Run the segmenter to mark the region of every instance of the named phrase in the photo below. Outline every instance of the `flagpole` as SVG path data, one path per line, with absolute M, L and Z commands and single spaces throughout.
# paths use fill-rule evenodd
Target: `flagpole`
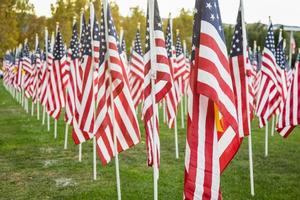
M 275 126 L 275 115 L 273 115 L 272 118 L 272 123 L 271 136 L 273 137 L 274 136 Z
M 186 90 L 186 86 L 184 89 L 184 99 L 185 99 L 184 104 L 185 106 L 184 105 L 185 111 L 185 115 L 187 115 L 187 99 Z M 186 63 L 187 53 L 186 54 L 187 49 L 186 42 L 187 41 L 183 40 L 183 48 L 185 60 L 185 64 Z
M 96 162 L 97 164 L 96 155 L 96 136 L 94 136 L 93 139 L 93 180 L 97 180 L 97 167 Z M 95 14 L 94 7 L 92 1 L 90 1 L 90 22 L 91 30 L 90 28 L 91 33 L 90 33 L 92 40 L 90 41 L 93 41 L 93 30 L 94 20 L 95 20 L 94 18 Z M 92 50 L 92 57 L 94 57 L 94 54 Z M 94 112 L 94 118 L 95 116 L 95 110 Z M 94 103 L 94 107 L 96 106 Z M 94 71 L 94 68 L 93 69 Z
M 78 161 L 81 162 L 82 162 L 82 145 L 80 142 L 79 147 L 79 152 Z
M 151 90 L 152 104 L 153 113 L 152 120 L 152 124 L 153 142 L 152 147 L 153 145 L 153 153 L 152 151 L 153 157 L 153 178 L 154 196 L 154 200 L 158 200 L 158 178 L 157 153 L 156 144 L 157 146 L 156 129 L 156 116 L 157 106 L 155 98 L 155 86 L 156 72 L 154 68 L 154 67 L 156 63 L 156 58 L 154 54 L 153 55 L 154 50 L 153 47 L 155 46 L 154 43 L 154 15 L 154 1 L 152 0 L 148 0 L 149 12 L 149 27 L 150 41 L 151 71 L 151 84 L 152 92 Z
M 66 151 L 67 147 L 68 133 L 68 123 L 66 123 L 65 131 L 65 135 L 64 148 Z
M 47 129 L 49 133 L 50 131 L 50 116 L 48 112 L 47 117 Z
M 246 87 L 246 93 L 248 97 L 246 103 L 247 103 L 248 119 L 249 132 L 248 141 L 248 146 L 249 164 L 250 182 L 250 192 L 253 197 L 255 194 L 254 188 L 253 161 L 252 142 L 252 134 L 251 123 L 249 99 L 250 94 L 249 92 L 249 88 L 250 87 Z M 246 49 L 248 45 L 247 40 L 246 28 L 244 10 L 244 0 L 240 0 L 241 8 L 242 21 L 243 37 L 244 54 L 245 55 L 248 53 Z M 249 85 L 249 79 L 246 77 L 245 76 L 247 86 Z M 247 62 L 246 59 L 246 58 L 244 55 L 244 59 L 245 67 Z
M 292 50 L 292 46 L 291 46 L 293 38 L 293 31 L 291 31 L 290 36 L 290 41 L 289 56 L 289 65 L 291 69 L 292 65 L 292 54 L 293 54 Z
M 37 120 L 40 120 L 40 106 L 38 101 L 37 104 Z
M 268 121 L 266 122 L 265 131 L 265 157 L 269 156 L 268 155 Z
M 42 117 L 42 125 L 46 124 L 45 123 L 45 117 L 46 111 L 45 110 L 45 106 L 43 106 Z
M 114 146 L 115 160 L 116 175 L 117 187 L 118 200 L 121 200 L 121 192 L 120 181 L 119 166 L 119 162 L 117 146 L 117 137 L 115 129 L 115 113 L 114 109 L 113 90 L 111 73 L 109 77 L 110 89 L 110 95 L 111 107 L 112 121 Z M 106 44 L 108 48 L 108 31 L 107 18 L 108 0 L 104 0 L 103 2 L 104 4 L 104 8 L 105 32 Z M 110 66 L 110 59 L 107 59 L 108 54 L 106 52 L 106 58 L 108 61 L 108 65 Z M 110 67 L 108 68 L 110 71 Z

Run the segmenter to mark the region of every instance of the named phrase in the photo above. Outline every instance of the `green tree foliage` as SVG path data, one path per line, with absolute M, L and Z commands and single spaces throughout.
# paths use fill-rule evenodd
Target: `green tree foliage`
M 89 0 L 57 0 L 56 3 L 51 5 L 51 9 L 52 17 L 48 18 L 42 17 L 38 17 L 35 15 L 33 5 L 29 3 L 29 0 L 0 0 L 0 57 L 2 57 L 6 50 L 15 47 L 27 38 L 30 46 L 33 49 L 35 42 L 35 35 L 37 32 L 43 47 L 44 35 L 44 29 L 47 25 L 50 35 L 56 28 L 56 22 L 59 22 L 61 31 L 66 44 L 68 45 L 71 37 L 73 19 L 74 17 L 79 21 L 82 8 L 86 13 L 86 20 L 88 20 L 89 12 Z M 111 0 L 110 6 L 112 15 L 118 32 L 122 26 L 124 29 L 124 35 L 127 45 L 127 51 L 128 53 L 134 39 L 137 28 L 137 24 L 141 22 L 141 28 L 142 44 L 144 44 L 145 37 L 146 19 L 145 12 L 139 7 L 132 7 L 128 16 L 121 16 L 118 4 Z M 191 45 L 193 26 L 193 12 L 182 8 L 178 16 L 173 16 L 173 27 L 174 37 L 175 39 L 176 29 L 180 30 L 181 39 L 186 41 L 187 45 L 187 51 L 191 50 Z M 247 33 L 249 44 L 252 47 L 255 39 L 257 42 L 258 46 L 264 47 L 263 46 L 266 35 L 266 25 L 259 23 L 247 24 Z M 225 39 L 229 52 L 231 44 L 234 29 L 234 25 L 230 25 L 224 24 Z M 100 22 L 101 12 L 101 0 L 95 0 L 93 1 L 97 18 Z M 289 38 L 290 36 L 288 32 L 283 32 L 283 36 L 287 39 L 287 45 L 286 49 L 289 49 Z M 300 33 L 295 33 L 294 37 L 296 41 L 300 41 Z M 279 30 L 275 30 L 275 39 L 277 44 Z M 164 31 L 165 29 L 166 23 L 164 24 Z M 165 23 L 166 19 L 162 19 Z

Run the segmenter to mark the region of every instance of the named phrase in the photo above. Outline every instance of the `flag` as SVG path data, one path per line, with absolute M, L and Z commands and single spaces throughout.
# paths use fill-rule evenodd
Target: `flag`
M 48 66 L 50 71 L 49 82 L 49 88 L 48 105 L 47 110 L 48 112 L 53 118 L 58 119 L 60 115 L 61 111 L 61 110 L 65 105 L 65 93 L 64 93 L 62 80 L 61 71 L 65 66 L 66 62 L 66 59 L 64 47 L 62 36 L 59 27 L 57 31 L 54 47 L 53 50 L 53 63 Z
M 278 83 L 277 74 L 277 66 L 275 56 L 275 45 L 274 38 L 273 27 L 272 23 L 270 23 L 267 34 L 264 48 L 262 58 L 262 65 L 261 69 L 262 77 L 261 75 L 260 85 L 257 96 L 257 100 L 256 113 L 259 119 L 259 127 L 263 127 L 270 118 L 276 111 L 280 106 L 280 101 L 281 101 L 280 97 L 281 93 L 280 94 L 281 89 Z
M 41 59 L 40 55 L 41 53 L 38 41 L 37 40 L 36 51 L 35 49 L 34 60 L 33 65 L 34 65 L 33 69 L 34 69 L 32 76 L 31 91 L 32 89 L 32 101 L 35 103 L 37 103 L 39 99 L 39 94 L 40 88 L 39 88 L 41 77 L 42 62 Z
M 281 93 L 280 97 L 281 101 L 281 109 L 282 107 L 284 102 L 287 94 L 287 90 L 286 71 L 286 58 L 284 50 L 284 40 L 282 36 L 282 30 L 280 30 L 279 37 L 279 41 L 276 50 L 275 55 L 277 67 L 277 80 L 280 87 L 280 91 Z
M 145 51 L 144 59 L 145 63 L 144 77 L 144 93 L 143 116 L 146 136 L 146 140 L 148 161 L 148 166 L 159 166 L 160 156 L 159 128 L 158 124 L 157 105 L 166 95 L 172 87 L 171 78 L 170 68 L 169 63 L 167 52 L 165 47 L 165 43 L 164 34 L 162 30 L 162 22 L 159 13 L 158 5 L 157 0 L 148 1 L 147 22 L 146 34 Z M 153 21 L 149 19 L 150 12 L 153 17 Z M 153 156 L 157 158 L 154 164 Z M 153 40 L 151 45 L 151 34 Z M 148 5 L 153 2 L 153 5 Z M 150 10 L 151 7 L 154 10 Z M 154 27 L 151 29 L 149 28 Z
M 117 146 L 117 154 L 128 149 L 140 142 L 140 132 L 134 107 L 129 88 L 129 83 L 122 57 L 122 52 L 112 16 L 108 4 L 103 6 L 103 12 L 100 29 L 100 57 L 99 61 L 100 65 L 98 72 L 99 87 L 97 95 L 96 108 L 95 132 L 97 144 L 97 153 L 103 165 L 108 164 L 115 155 L 115 150 L 114 145 Z M 114 141 L 114 133 L 117 141 L 115 145 Z M 115 111 L 113 116 L 112 109 Z M 106 12 L 104 9 L 106 7 Z
M 174 120 L 176 120 L 177 110 L 178 103 L 180 98 L 180 91 L 179 84 L 177 84 L 177 89 L 174 80 L 175 76 L 174 71 L 177 69 L 176 54 L 173 44 L 173 40 L 172 21 L 171 17 L 169 17 L 166 32 L 166 45 L 167 55 L 169 60 L 171 76 L 171 80 L 172 86 L 166 96 L 166 110 L 167 122 L 170 129 L 174 126 Z
M 142 102 L 143 98 L 143 94 L 144 74 L 144 61 L 141 43 L 140 27 L 138 26 L 135 38 L 134 45 L 134 46 L 131 53 L 129 66 L 130 64 L 130 74 L 129 81 L 131 93 L 135 108 L 137 108 L 140 103 Z
M 28 98 L 32 97 L 31 96 L 30 84 L 31 80 L 31 76 L 33 71 L 30 54 L 29 49 L 29 47 L 27 41 L 26 41 L 23 48 L 21 61 L 22 63 L 22 76 L 23 74 L 22 81 L 22 88 L 24 89 L 25 95 Z
M 299 69 L 300 63 L 299 61 L 297 61 L 297 65 L 295 66 L 294 73 L 294 77 L 288 92 L 286 100 L 284 104 L 282 112 L 280 113 L 277 125 L 277 130 L 280 134 L 281 135 L 286 138 L 287 137 L 291 134 L 295 127 L 300 124 L 300 100 L 299 102 L 300 96 L 300 91 L 299 87 L 300 73 Z
M 73 114 L 72 123 L 73 128 L 72 131 L 72 137 L 75 144 L 80 144 L 90 139 L 94 136 L 92 132 L 85 131 L 80 127 L 81 123 L 83 108 L 82 104 L 83 94 L 83 81 L 84 71 L 82 62 L 85 61 L 83 58 L 86 39 L 90 36 L 90 30 L 88 30 L 87 26 L 85 22 L 85 17 L 83 13 L 81 16 L 81 21 L 80 28 L 81 32 L 80 43 L 77 31 L 73 26 L 73 31 L 72 40 L 73 44 L 69 47 L 73 47 L 72 54 L 73 60 L 70 64 L 70 75 L 74 80 L 69 83 L 74 84 L 74 107 L 72 110 Z M 92 51 L 90 45 L 85 52 Z M 93 81 L 95 77 L 93 73 Z M 93 95 L 93 92 L 88 95 Z M 89 31 L 89 34 L 85 32 Z M 79 50 L 77 55 L 77 49 Z M 93 104 L 89 106 L 94 106 Z M 91 80 L 88 81 L 91 83 Z
M 247 59 L 248 57 L 247 42 L 245 26 L 243 18 L 243 9 L 241 4 L 240 6 L 237 19 L 237 23 L 235 27 L 230 54 L 230 60 L 229 58 L 230 64 L 231 76 L 233 80 L 233 86 L 234 92 L 236 99 L 236 107 L 239 125 L 239 131 L 240 137 L 248 136 L 250 132 L 250 107 L 250 103 L 249 98 L 251 94 L 249 92 L 249 81 L 247 73 Z
M 77 27 L 76 22 L 73 26 L 72 33 L 71 41 L 70 42 L 70 46 L 68 50 L 66 62 L 66 66 L 67 73 L 66 75 L 68 79 L 67 83 L 66 100 L 65 116 L 65 120 L 67 124 L 72 125 L 73 120 L 75 115 L 75 97 L 77 96 L 76 85 L 76 71 L 78 70 L 79 64 L 79 43 L 78 38 Z
M 47 38 L 45 42 L 44 49 L 43 63 L 41 73 L 41 79 L 39 87 L 40 89 L 40 103 L 48 108 L 50 105 L 52 109 L 53 108 L 53 104 L 49 97 L 50 92 L 49 88 L 50 90 L 50 70 L 53 63 L 53 56 L 51 47 L 51 43 L 49 38 Z
M 224 33 L 220 15 L 219 4 L 217 0 L 196 0 L 194 19 L 192 55 L 190 81 L 190 86 L 188 90 L 188 120 L 185 163 L 184 194 L 184 199 L 220 199 L 220 175 L 238 150 L 240 143 L 238 132 L 238 127 L 237 114 L 233 86 L 225 42 Z
M 188 73 L 186 58 L 183 52 L 183 48 L 181 42 L 179 31 L 178 29 L 176 36 L 176 64 L 177 62 L 176 68 L 174 73 L 175 75 L 175 84 L 177 85 L 179 94 L 179 100 L 177 101 L 180 101 L 183 96 L 185 92 L 184 90 L 185 86 L 185 82 L 187 78 L 186 76 Z

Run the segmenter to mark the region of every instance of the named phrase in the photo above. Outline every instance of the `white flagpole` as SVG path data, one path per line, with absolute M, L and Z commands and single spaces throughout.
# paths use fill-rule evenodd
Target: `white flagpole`
M 47 114 L 47 129 L 49 133 L 50 131 L 50 116 L 51 115 Z
M 166 123 L 166 101 L 164 98 L 162 104 L 163 102 L 163 122 Z
M 291 69 L 292 65 L 292 54 L 293 54 L 292 50 L 292 46 L 291 43 L 292 45 L 293 35 L 293 31 L 291 31 L 290 34 L 290 41 L 289 56 L 289 66 Z
M 110 74 L 109 78 L 110 86 L 110 95 L 112 120 L 113 133 L 114 147 L 115 160 L 116 176 L 117 188 L 118 200 L 121 200 L 121 190 L 120 181 L 119 166 L 119 162 L 117 146 L 117 137 L 115 129 L 115 116 L 114 107 L 113 92 L 112 79 Z M 104 5 L 104 12 L 105 28 L 106 44 L 108 48 L 108 31 L 107 18 L 108 0 L 105 0 L 103 1 Z M 110 67 L 110 60 L 106 58 L 108 60 L 108 64 Z M 107 58 L 108 54 L 106 54 L 106 56 Z M 110 68 L 109 69 L 110 71 Z
M 66 123 L 65 132 L 65 136 L 64 147 L 65 151 L 67 148 L 68 134 L 68 123 Z
M 45 106 L 43 106 L 42 117 L 42 125 L 46 124 L 45 123 L 45 115 L 46 113 Z
M 55 119 L 54 122 L 54 137 L 56 140 L 57 136 L 57 119 Z
M 37 105 L 37 120 L 40 120 L 40 106 L 38 102 Z
M 274 136 L 275 126 L 275 115 L 273 115 L 272 119 L 272 123 L 271 136 L 273 137 Z
M 175 141 L 175 151 L 176 159 L 179 159 L 179 155 L 178 140 L 178 134 L 177 121 L 177 117 L 176 115 L 174 122 L 174 127 Z
M 268 155 L 268 121 L 266 122 L 265 131 L 265 157 L 269 156 Z
M 32 100 L 31 112 L 31 116 L 35 115 L 34 114 L 34 102 Z
M 253 164 L 252 141 L 252 134 L 250 117 L 249 100 L 249 95 L 250 95 L 248 86 L 247 88 L 246 86 L 246 92 L 248 97 L 247 100 L 247 110 L 249 111 L 248 114 L 248 123 L 249 129 L 248 144 L 249 162 L 250 181 L 250 192 L 253 197 L 255 195 L 254 186 Z M 245 56 L 247 52 L 246 49 L 248 45 L 247 42 L 246 26 L 245 22 L 244 9 L 244 1 L 242 0 L 240 0 L 241 8 L 242 20 L 243 38 L 244 54 Z M 249 84 L 248 81 L 249 81 L 246 77 L 246 82 L 247 86 Z M 245 65 L 247 63 L 244 56 L 244 61 Z
M 82 160 L 82 144 L 79 144 L 79 152 L 78 161 L 81 162 Z
M 153 115 L 152 120 L 153 144 L 152 143 L 153 149 L 153 178 L 154 196 L 154 200 L 158 199 L 158 176 L 157 155 L 157 151 L 156 146 L 157 142 L 156 133 L 156 117 L 157 105 L 155 99 L 155 85 L 156 73 L 154 69 L 156 62 L 155 54 L 152 52 L 154 51 L 153 47 L 155 46 L 154 41 L 154 1 L 152 0 L 148 0 L 149 12 L 149 26 L 150 32 L 149 30 L 150 38 L 150 46 L 151 66 L 151 83 L 152 89 L 151 93 L 152 99 L 152 103 Z
M 184 98 L 185 102 L 184 100 L 185 115 L 187 115 L 187 101 L 186 88 L 184 88 L 184 92 L 185 92 L 184 94 Z M 187 49 L 186 42 L 187 41 L 183 40 L 183 49 L 185 60 L 186 63 L 187 52 L 186 54 Z

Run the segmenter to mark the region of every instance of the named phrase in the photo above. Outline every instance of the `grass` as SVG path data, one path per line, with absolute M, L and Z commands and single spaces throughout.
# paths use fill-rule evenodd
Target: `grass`
M 36 121 L 36 116 L 32 117 L 26 113 L 20 105 L 5 90 L 1 82 L 0 87 L 0 199 L 97 199 L 106 200 L 117 199 L 114 161 L 104 168 L 98 159 L 98 180 L 92 181 L 92 142 L 88 142 L 83 145 L 83 161 L 78 163 L 78 147 L 74 145 L 70 136 L 67 150 L 63 150 L 65 125 L 61 119 L 58 124 L 58 137 L 55 141 L 53 134 L 53 120 L 51 120 L 51 131 L 47 132 L 46 127 L 41 125 L 41 121 Z M 224 199 L 238 200 L 251 199 L 263 200 L 276 199 L 299 199 L 300 193 L 300 139 L 300 129 L 295 129 L 294 133 L 287 139 L 283 139 L 278 135 L 269 138 L 269 158 L 264 158 L 264 131 L 257 128 L 257 121 L 253 121 L 253 150 L 255 185 L 256 196 L 252 198 L 249 191 L 248 142 L 246 138 L 237 155 L 226 170 L 221 179 L 221 185 Z M 120 168 L 122 199 L 127 200 L 144 200 L 153 199 L 152 169 L 146 166 L 146 156 L 143 127 L 141 122 L 141 128 L 143 140 L 140 144 L 120 155 Z M 159 184 L 159 199 L 168 200 L 182 199 L 183 187 L 185 140 L 185 129 L 179 128 L 179 137 L 180 159 L 175 159 L 173 131 L 168 129 L 165 125 L 161 124 L 161 164 Z

